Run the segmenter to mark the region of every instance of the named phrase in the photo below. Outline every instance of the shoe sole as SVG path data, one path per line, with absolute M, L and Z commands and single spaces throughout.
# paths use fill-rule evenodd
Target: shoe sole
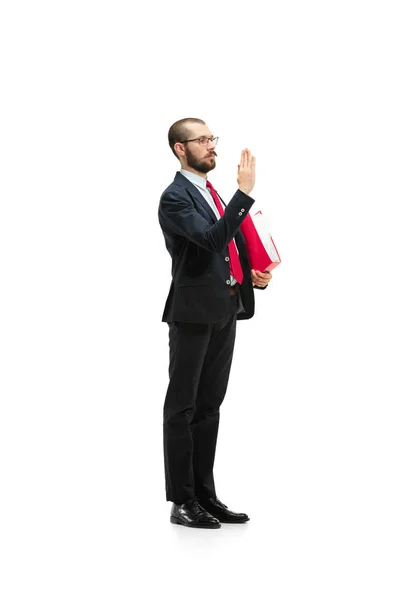
M 229 520 L 219 519 L 220 521 L 220 523 L 235 524 L 240 524 L 247 523 L 250 519 L 249 517 L 248 519 L 242 520 Z
M 184 523 L 178 520 L 178 518 L 171 516 L 170 518 L 170 522 L 174 524 L 180 525 L 193 528 L 205 528 L 216 529 L 221 527 L 221 524 L 219 523 L 214 524 L 210 523 L 211 524 L 207 523 L 192 524 Z

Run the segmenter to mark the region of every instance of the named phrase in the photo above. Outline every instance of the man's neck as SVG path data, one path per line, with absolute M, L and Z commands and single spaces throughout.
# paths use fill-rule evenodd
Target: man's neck
M 200 172 L 190 167 L 186 166 L 182 166 L 182 170 L 183 169 L 187 171 L 191 172 L 205 179 L 207 179 L 207 174 L 205 173 Z

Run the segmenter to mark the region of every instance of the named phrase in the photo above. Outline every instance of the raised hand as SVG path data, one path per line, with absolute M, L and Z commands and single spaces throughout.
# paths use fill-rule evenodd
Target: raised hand
M 256 158 L 251 154 L 250 150 L 246 148 L 247 149 L 242 150 L 240 162 L 238 166 L 237 180 L 239 189 L 244 193 L 249 194 L 253 188 L 255 183 L 255 174 Z

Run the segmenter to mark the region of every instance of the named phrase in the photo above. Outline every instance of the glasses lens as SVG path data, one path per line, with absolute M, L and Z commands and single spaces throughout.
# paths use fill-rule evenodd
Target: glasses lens
M 206 146 L 208 145 L 210 141 L 214 144 L 216 145 L 218 141 L 218 137 L 208 138 L 204 136 L 202 136 L 199 140 L 200 145 L 202 146 Z

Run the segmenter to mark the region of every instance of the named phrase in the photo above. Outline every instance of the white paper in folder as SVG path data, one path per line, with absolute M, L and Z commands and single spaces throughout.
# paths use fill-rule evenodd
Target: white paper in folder
M 267 219 L 260 210 L 254 214 L 250 215 L 259 236 L 271 260 L 275 262 L 280 260 L 274 245 L 271 239 L 270 229 L 269 224 Z

